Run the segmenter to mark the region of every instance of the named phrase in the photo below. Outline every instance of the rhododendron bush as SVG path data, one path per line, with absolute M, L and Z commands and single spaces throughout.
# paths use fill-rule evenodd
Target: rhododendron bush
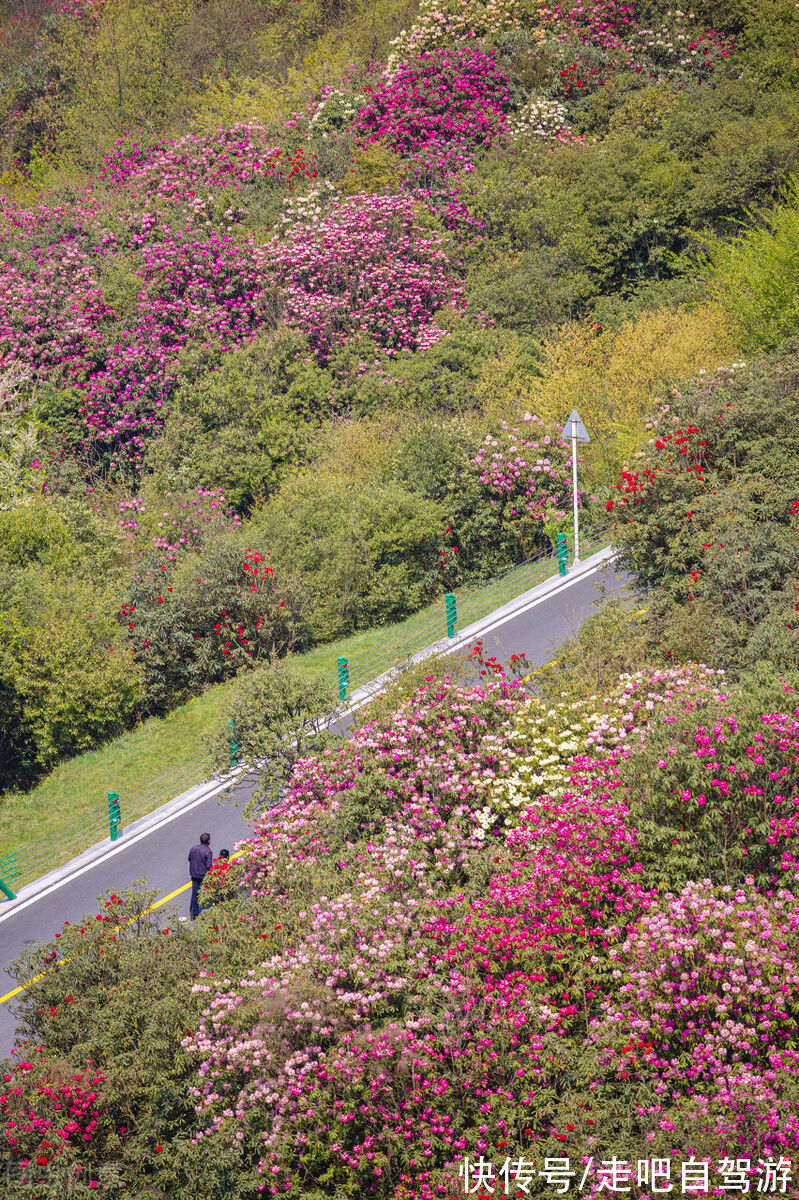
M 493 54 L 470 46 L 460 48 L 428 51 L 402 66 L 373 91 L 366 106 L 360 110 L 356 123 L 357 133 L 371 141 L 383 139 L 393 148 L 411 159 L 418 173 L 433 171 L 452 172 L 469 165 L 472 154 L 480 146 L 488 147 L 507 126 L 504 114 L 509 110 L 508 78 L 498 71 Z
M 707 710 L 738 712 L 742 704 L 711 671 L 688 668 L 623 678 L 614 694 L 587 707 L 572 741 L 561 746 L 561 786 L 550 796 L 515 767 L 525 736 L 525 693 L 501 680 L 471 690 L 432 680 L 386 724 L 364 726 L 347 746 L 298 763 L 284 800 L 260 819 L 243 861 L 257 896 L 296 912 L 291 934 L 239 983 L 204 980 L 194 989 L 207 1003 L 200 1027 L 183 1042 L 200 1067 L 195 1094 L 199 1144 L 222 1142 L 256 1165 L 247 1182 L 254 1193 L 304 1195 L 307 1178 L 325 1176 L 345 1194 L 430 1199 L 461 1193 L 463 1156 L 539 1160 L 567 1155 L 585 1167 L 589 1194 L 601 1194 L 600 1158 L 669 1157 L 691 1148 L 713 1160 L 749 1156 L 753 1179 L 766 1162 L 799 1149 L 796 981 L 799 976 L 799 914 L 790 870 L 761 892 L 743 862 L 734 881 L 718 889 L 700 873 L 713 859 L 702 847 L 715 826 L 691 826 L 700 864 L 697 876 L 676 891 L 657 891 L 657 865 L 633 820 L 662 769 L 657 733 L 679 718 L 697 732 L 683 752 L 701 754 Z M 793 807 L 799 750 L 796 719 L 788 711 L 749 717 L 765 736 L 724 741 L 730 766 L 742 774 L 761 750 L 763 778 L 794 780 L 784 796 Z M 512 806 L 510 825 L 492 803 L 516 770 L 514 788 L 534 802 Z M 323 894 L 308 885 L 317 870 L 325 870 Z
M 445 335 L 432 319 L 436 311 L 445 306 L 460 308 L 463 289 L 459 279 L 458 264 L 449 261 L 441 236 L 421 227 L 413 198 L 402 195 L 362 195 L 332 203 L 323 215 L 285 227 L 268 248 L 270 262 L 284 290 L 287 323 L 307 333 L 319 361 L 326 361 L 331 351 L 360 333 L 371 337 L 390 354 L 428 347 Z
M 784 431 L 799 414 L 795 385 L 796 341 L 788 341 L 777 354 L 729 364 L 672 390 L 656 415 L 646 451 L 623 472 L 606 506 L 617 521 L 616 533 L 624 560 L 641 584 L 660 587 L 683 604 L 694 600 L 703 607 L 711 638 L 711 652 L 724 666 L 770 661 L 781 669 L 799 664 L 799 624 L 796 619 L 799 544 L 799 464 Z
M 543 5 L 538 12 L 544 28 L 552 40 L 550 48 L 557 70 L 553 73 L 553 90 L 568 99 L 578 99 L 604 84 L 612 73 L 625 70 L 659 81 L 667 79 L 679 86 L 695 74 L 707 74 L 735 52 L 734 41 L 723 32 L 687 23 L 696 20 L 695 14 L 674 10 L 664 13 L 664 22 L 658 28 L 647 28 L 638 22 L 634 7 L 611 0 L 601 0 L 597 4 Z
M 105 1075 L 91 1065 L 76 1071 L 65 1070 L 63 1064 L 57 1074 L 49 1073 L 45 1055 L 39 1050 L 29 1059 L 20 1061 L 4 1074 L 0 1083 L 0 1120 L 3 1126 L 4 1162 L 14 1164 L 16 1173 L 7 1177 L 32 1187 L 43 1177 L 45 1182 L 60 1165 L 64 1164 L 63 1179 L 73 1181 L 83 1175 L 80 1164 L 84 1157 L 85 1143 L 91 1143 L 100 1133 L 100 1127 L 105 1124 Z M 65 1003 L 76 1003 L 70 995 Z
M 240 346 L 263 322 L 274 319 L 270 284 L 253 240 L 242 233 L 240 222 L 246 208 L 233 197 L 255 176 L 279 175 L 279 152 L 265 145 L 257 127 L 242 127 L 215 135 L 144 147 L 131 140 L 122 141 L 98 174 L 97 185 L 90 185 L 71 202 L 54 205 L 44 200 L 27 210 L 4 201 L 0 237 L 3 249 L 0 354 L 4 366 L 22 361 L 42 381 L 76 388 L 81 398 L 76 409 L 89 439 L 115 463 L 119 454 L 139 469 L 147 441 L 163 422 L 164 408 L 180 375 L 180 357 L 192 341 L 199 341 L 211 355 Z

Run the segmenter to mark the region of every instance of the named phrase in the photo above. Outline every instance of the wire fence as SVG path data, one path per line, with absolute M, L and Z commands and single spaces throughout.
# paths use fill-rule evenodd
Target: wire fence
M 98 800 L 98 815 L 56 829 L 46 838 L 31 843 L 23 849 L 0 857 L 0 885 L 7 884 L 0 891 L 17 890 L 69 861 L 98 843 L 112 840 L 112 823 L 105 797 Z M 121 820 L 120 829 L 130 825 L 194 786 L 207 780 L 212 773 L 213 762 L 206 753 L 198 753 L 153 776 L 146 788 L 133 794 L 120 796 Z
M 456 590 L 457 618 L 456 633 L 489 615 L 497 609 L 558 574 L 558 556 L 556 548 L 548 548 L 484 584 Z M 437 604 L 424 610 L 404 624 L 401 638 L 388 639 L 380 650 L 354 660 L 347 660 L 347 692 L 380 678 L 394 667 L 413 658 L 416 654 L 447 637 L 447 626 L 443 597 Z M 611 521 L 606 521 L 581 536 L 580 549 L 584 558 L 594 554 L 608 546 Z M 336 669 L 326 677 L 333 691 L 339 691 L 342 679 Z M 566 537 L 569 556 L 573 554 L 573 539 Z
M 112 817 L 104 800 L 98 800 L 97 818 L 80 821 L 56 830 L 46 838 L 0 857 L 0 892 L 13 899 L 16 890 L 66 863 L 98 843 L 116 838 Z M 458 628 L 464 629 L 558 573 L 558 558 L 556 549 L 548 549 L 484 584 L 456 591 Z M 404 625 L 402 637 L 387 641 L 379 651 L 348 664 L 348 691 L 377 679 L 393 668 L 446 637 L 447 628 L 443 601 L 433 609 L 428 608 Z M 146 788 L 133 794 L 120 796 L 120 828 L 127 826 L 212 776 L 213 762 L 208 754 L 199 752 L 153 777 Z M 581 549 L 585 555 L 593 554 L 609 545 L 609 521 L 582 536 Z M 336 673 L 332 688 L 338 690 L 340 676 Z

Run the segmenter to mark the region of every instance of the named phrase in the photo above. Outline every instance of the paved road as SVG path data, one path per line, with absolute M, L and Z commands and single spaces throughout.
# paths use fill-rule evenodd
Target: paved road
M 165 814 L 157 823 L 149 822 L 146 828 L 126 830 L 118 842 L 69 866 L 48 886 L 23 889 L 16 901 L 0 903 L 0 998 L 16 987 L 18 981 L 7 972 L 8 963 L 37 941 L 49 939 L 68 921 L 75 923 L 88 911 L 97 911 L 93 900 L 108 889 L 120 890 L 142 876 L 163 897 L 171 897 L 164 906 L 164 912 L 188 913 L 187 852 L 206 828 L 212 835 L 211 848 L 215 853 L 224 846 L 231 848 L 251 831 L 240 811 L 255 788 L 255 777 L 243 778 L 230 796 L 221 794 L 197 801 L 190 809 Z M 511 614 L 504 609 L 482 621 L 479 630 L 486 651 L 503 661 L 512 654 L 523 651 L 534 668 L 551 658 L 558 645 L 577 630 L 603 591 L 611 596 L 623 590 L 626 580 L 607 564 L 594 571 L 587 562 L 588 575 L 563 581 L 552 581 L 530 594 L 529 601 L 515 602 Z M 0 1057 L 11 1053 L 16 1027 L 12 999 L 0 1004 Z

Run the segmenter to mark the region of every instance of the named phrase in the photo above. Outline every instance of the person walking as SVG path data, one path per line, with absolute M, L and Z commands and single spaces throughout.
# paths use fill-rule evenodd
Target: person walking
M 207 832 L 200 835 L 199 843 L 191 848 L 188 857 L 190 875 L 192 887 L 189 909 L 190 920 L 195 920 L 199 912 L 199 890 L 205 876 L 214 862 L 210 848 L 211 835 Z

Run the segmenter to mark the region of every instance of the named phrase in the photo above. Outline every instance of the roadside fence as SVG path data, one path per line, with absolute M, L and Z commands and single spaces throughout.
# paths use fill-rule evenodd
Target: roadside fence
M 380 651 L 352 661 L 340 656 L 336 670 L 329 681 L 343 703 L 352 690 L 379 678 L 392 668 L 410 660 L 423 649 L 448 638 L 556 575 L 568 576 L 567 561 L 572 548 L 571 539 L 561 533 L 556 547 L 551 547 L 484 584 L 456 590 L 405 623 L 402 638 L 387 639 Z M 147 787 L 129 796 L 109 790 L 106 804 L 98 804 L 97 818 L 64 826 L 50 837 L 33 842 L 21 850 L 0 855 L 0 894 L 14 900 L 17 890 L 101 842 L 117 840 L 123 829 L 212 775 L 212 761 L 207 753 L 199 752 L 153 777 Z M 586 558 L 609 545 L 610 520 L 581 535 L 581 551 Z M 231 729 L 231 767 L 237 762 L 237 732 Z

